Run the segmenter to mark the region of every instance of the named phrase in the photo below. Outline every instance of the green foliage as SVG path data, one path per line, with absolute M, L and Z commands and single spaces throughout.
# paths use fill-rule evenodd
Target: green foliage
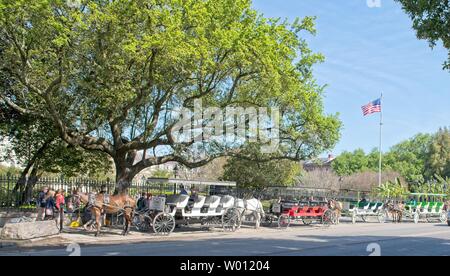
M 236 181 L 239 188 L 254 189 L 261 190 L 267 187 L 274 186 L 291 186 L 296 184 L 301 173 L 300 163 L 286 160 L 274 160 L 266 162 L 255 162 L 251 159 L 259 159 L 262 155 L 259 148 L 252 144 L 249 144 L 244 150 L 244 154 L 250 157 L 247 159 L 238 158 L 236 157 L 230 158 L 225 166 L 224 174 L 221 180 L 230 181 Z M 250 156 L 254 155 L 253 158 Z
M 86 177 L 101 177 L 111 171 L 111 163 L 107 155 L 101 152 L 87 152 L 78 147 L 71 146 L 61 140 L 53 128 L 52 123 L 46 120 L 41 120 L 27 116 L 18 115 L 11 117 L 7 120 L 0 122 L 0 135 L 8 137 L 10 142 L 10 146 L 7 150 L 6 155 L 11 155 L 13 152 L 15 157 L 25 168 L 28 165 L 36 169 L 36 175 L 51 174 L 62 174 L 67 177 L 83 176 Z
M 1 165 L 0 166 L 0 175 L 8 175 L 6 174 L 15 175 L 20 174 L 20 168 L 14 167 L 9 167 Z
M 433 180 L 426 182 L 419 183 L 411 186 L 411 190 L 415 193 L 428 194 L 441 194 L 450 195 L 450 178 L 448 177 L 445 178 L 440 176 L 436 175 Z
M 335 172 L 340 176 L 348 176 L 353 174 L 359 172 L 365 171 L 369 169 L 369 158 L 362 149 L 358 149 L 353 152 L 344 152 L 340 155 L 333 161 L 332 166 Z
M 173 175 L 172 174 L 171 172 L 166 170 L 159 169 L 157 170 L 152 173 L 152 177 L 159 178 L 169 178 Z
M 440 150 L 446 148 L 446 139 L 447 134 L 441 131 L 440 134 L 435 135 L 425 134 L 419 134 L 392 147 L 388 152 L 383 154 L 382 158 L 383 160 L 382 167 L 384 171 L 394 171 L 399 173 L 409 184 L 419 183 L 427 180 L 433 177 L 436 173 L 445 176 L 445 165 L 438 169 L 438 164 L 447 164 L 445 154 L 446 150 Z M 345 152 L 336 158 L 333 162 L 332 166 L 336 173 L 341 176 L 346 176 L 365 171 L 378 171 L 379 167 L 379 151 L 375 150 L 366 155 L 363 150 L 360 149 L 353 152 Z M 430 164 L 431 156 L 434 156 L 436 162 Z M 431 155 L 432 151 L 436 153 Z
M 28 112 L 42 116 L 51 121 L 54 130 L 70 145 L 92 151 L 102 151 L 114 159 L 118 179 L 128 180 L 147 167 L 170 161 L 177 161 L 189 167 L 198 167 L 220 156 L 225 156 L 230 145 L 217 145 L 215 141 L 193 144 L 175 143 L 170 133 L 179 116 L 170 116 L 170 111 L 182 107 L 192 107 L 194 99 L 202 99 L 205 106 L 273 107 L 281 109 L 283 116 L 280 129 L 282 147 L 277 155 L 297 160 L 315 156 L 334 147 L 339 138 L 341 124 L 336 115 L 325 115 L 323 107 L 323 88 L 317 84 L 313 76 L 313 65 L 324 60 L 323 56 L 310 50 L 303 33 L 315 33 L 313 17 L 306 17 L 290 23 L 286 20 L 266 18 L 252 9 L 250 0 L 118 0 L 114 1 L 82 0 L 80 7 L 71 7 L 63 0 L 0 0 L 0 38 L 7 42 L 0 56 L 0 66 L 9 72 L 13 79 L 11 92 L 0 94 Z M 152 156 L 135 164 L 131 158 L 137 151 L 165 147 L 165 156 Z M 191 154 L 194 149 L 206 157 L 193 163 Z
M 398 178 L 394 181 L 389 181 L 383 184 L 379 187 L 375 187 L 373 194 L 377 197 L 383 199 L 403 199 L 407 198 L 410 193 L 407 187 L 403 186 L 403 185 L 400 180 Z
M 426 134 L 418 134 L 412 138 L 393 146 L 388 153 L 383 156 L 385 166 L 390 169 L 398 172 L 405 178 L 408 183 L 417 183 L 425 181 L 426 177 L 426 161 L 429 155 L 429 147 L 433 139 L 432 135 Z
M 427 170 L 427 175 L 430 177 L 437 175 L 444 177 L 450 177 L 450 130 L 447 128 L 442 128 L 435 135 L 432 142 L 429 147 L 429 157 L 426 162 Z
M 450 50 L 450 37 L 449 33 L 450 27 L 450 6 L 448 0 L 438 1 L 440 0 L 395 0 L 401 3 L 405 12 L 410 16 L 413 22 L 413 28 L 416 30 L 418 39 L 424 39 L 429 42 L 431 47 L 433 47 L 440 41 L 442 42 L 444 47 Z M 449 58 L 444 65 L 444 69 L 450 69 L 450 52 L 449 54 Z

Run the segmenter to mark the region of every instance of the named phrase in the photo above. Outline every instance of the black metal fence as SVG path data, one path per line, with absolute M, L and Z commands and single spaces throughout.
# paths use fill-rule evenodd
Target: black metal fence
M 6 175 L 0 175 L 0 209 L 9 209 L 25 211 L 30 210 L 35 210 L 37 196 L 44 186 L 55 190 L 64 189 L 68 195 L 75 189 L 81 192 L 99 192 L 102 186 L 106 186 L 108 193 L 112 194 L 116 187 L 116 182 L 109 180 L 104 180 L 81 178 L 43 177 L 38 179 L 32 189 L 28 191 L 28 195 L 24 197 L 26 184 L 29 179 L 24 180 L 15 175 L 8 174 Z M 243 198 L 256 197 L 263 200 L 267 200 L 281 197 L 285 199 L 295 199 L 315 197 L 333 198 L 337 198 L 345 201 L 358 199 L 368 192 L 348 191 L 344 191 L 334 192 L 327 189 L 299 188 L 274 187 L 260 191 L 243 189 L 236 189 L 236 187 L 216 186 L 189 185 L 188 189 L 196 189 L 200 194 L 209 195 L 222 195 L 226 194 Z M 154 195 L 166 195 L 180 192 L 180 185 L 167 183 L 163 181 L 160 183 L 143 179 L 140 181 L 134 181 L 128 190 L 130 196 L 137 196 L 142 193 L 151 193 Z M 18 181 L 22 181 L 23 185 L 17 186 Z M 24 203 L 23 198 L 27 199 Z
M 92 192 L 99 192 L 103 185 L 107 187 L 107 192 L 111 194 L 115 191 L 116 183 L 110 180 L 101 180 L 82 178 L 70 178 L 44 177 L 37 179 L 37 181 L 29 191 L 26 191 L 26 185 L 30 179 L 21 179 L 19 176 L 7 174 L 8 175 L 0 175 L 0 208 L 27 209 L 31 209 L 35 207 L 36 198 L 41 190 L 45 187 L 51 188 L 52 190 L 64 189 L 67 194 L 72 192 L 74 189 L 78 189 L 78 191 L 87 193 Z M 151 193 L 156 195 L 173 193 L 178 191 L 179 187 L 176 185 L 169 185 L 162 183 L 150 183 L 144 180 L 133 182 L 128 191 L 129 195 L 134 196 L 143 193 Z M 22 202 L 24 197 L 24 193 L 28 193 L 26 202 Z M 16 184 L 20 182 L 24 183 L 21 186 Z

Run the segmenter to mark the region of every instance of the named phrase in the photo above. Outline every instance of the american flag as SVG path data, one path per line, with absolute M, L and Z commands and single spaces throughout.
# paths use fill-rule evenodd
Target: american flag
M 371 115 L 369 114 L 377 113 L 381 112 L 381 98 L 374 101 L 369 103 L 370 104 L 365 105 L 362 107 L 363 113 L 364 116 Z

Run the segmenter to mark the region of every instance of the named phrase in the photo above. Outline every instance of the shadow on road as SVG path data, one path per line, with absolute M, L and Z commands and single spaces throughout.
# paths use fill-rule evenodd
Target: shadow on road
M 156 242 L 114 245 L 108 245 L 82 246 L 81 255 L 92 256 L 102 255 L 161 256 L 368 256 L 372 254 L 386 256 L 439 256 L 450 255 L 450 238 L 412 237 L 380 236 L 373 235 L 353 236 L 296 235 L 292 239 L 242 238 L 197 239 L 190 241 L 160 241 Z M 31 250 L 11 252 L 0 251 L 0 255 L 10 254 L 23 255 L 68 255 L 65 248 L 41 249 L 36 248 Z

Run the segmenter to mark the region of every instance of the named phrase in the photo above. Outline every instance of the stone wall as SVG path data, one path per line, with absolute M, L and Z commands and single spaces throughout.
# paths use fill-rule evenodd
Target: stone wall
M 0 227 L 4 227 L 4 225 L 12 219 L 17 218 L 26 217 L 35 220 L 37 216 L 37 213 L 35 212 L 29 212 L 11 211 L 0 211 Z
M 59 230 L 56 225 L 55 221 L 38 221 L 34 222 L 12 223 L 6 223 L 1 232 L 0 237 L 3 240 L 31 240 L 37 238 L 47 237 L 57 235 L 59 234 Z

